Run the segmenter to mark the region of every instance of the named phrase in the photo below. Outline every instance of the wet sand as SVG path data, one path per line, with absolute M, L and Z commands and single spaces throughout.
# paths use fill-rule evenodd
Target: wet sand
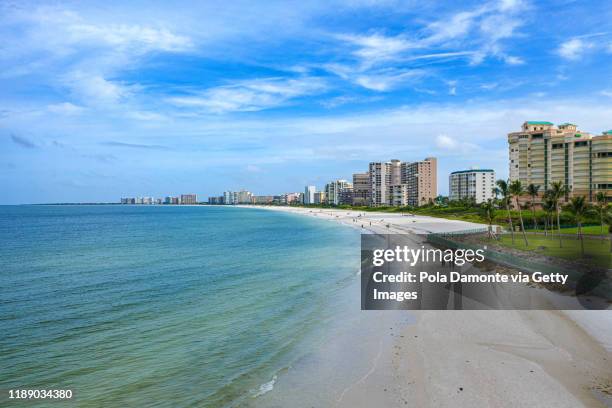
M 327 390 L 327 402 L 307 396 L 317 392 L 315 384 L 300 391 L 304 399 L 292 399 L 292 406 L 327 406 L 350 407 L 394 406 L 421 407 L 575 407 L 579 406 L 598 407 L 612 406 L 612 357 L 609 345 L 612 322 L 610 310 L 569 312 L 557 311 L 407 311 L 414 323 L 394 326 L 366 333 L 372 346 L 364 356 L 368 362 L 350 370 L 350 382 L 337 382 L 336 389 Z M 479 224 L 421 216 L 326 209 L 322 210 L 290 207 L 261 207 L 269 210 L 290 212 L 342 223 L 367 232 L 414 234 L 415 245 L 423 239 L 418 234 L 455 231 L 487 227 Z M 260 406 L 283 406 L 283 394 L 290 391 L 280 378 L 277 393 L 261 401 Z M 380 312 L 357 311 L 365 326 L 370 319 L 380 319 Z M 318 365 L 313 365 L 309 375 L 317 375 Z M 299 386 L 298 376 L 292 376 L 293 386 Z M 356 330 L 354 341 L 364 343 Z M 335 355 L 329 354 L 328 358 L 333 360 Z

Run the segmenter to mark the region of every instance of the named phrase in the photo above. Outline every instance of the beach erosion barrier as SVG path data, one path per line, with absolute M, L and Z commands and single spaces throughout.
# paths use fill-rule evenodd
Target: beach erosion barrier
M 609 277 L 612 273 L 612 269 L 601 269 L 594 271 L 586 267 L 582 270 L 569 265 L 566 267 L 556 264 L 539 262 L 525 257 L 521 257 L 514 254 L 496 251 L 489 248 L 483 242 L 485 259 L 498 264 L 523 272 L 562 273 L 568 275 L 568 280 L 572 289 L 576 289 L 581 279 L 588 278 L 587 274 L 596 277 L 601 277 L 598 284 L 589 292 L 594 295 L 610 301 L 612 290 L 612 282 Z M 482 235 L 487 233 L 488 229 L 487 227 L 450 232 L 427 234 L 426 238 L 427 242 L 434 245 L 452 249 L 481 249 L 482 247 L 451 239 L 454 237 L 470 235 Z

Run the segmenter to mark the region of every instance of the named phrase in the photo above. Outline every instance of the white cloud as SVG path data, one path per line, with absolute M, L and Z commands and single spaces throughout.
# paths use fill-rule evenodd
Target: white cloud
M 441 134 L 436 137 L 436 146 L 441 149 L 447 150 L 451 150 L 456 149 L 458 145 L 456 141 L 447 135 Z
M 507 56 L 503 56 L 504 61 L 508 64 L 511 65 L 520 65 L 525 63 L 525 61 L 521 58 L 520 57 L 505 55 Z
M 47 108 L 50 112 L 63 115 L 77 115 L 81 113 L 86 109 L 81 106 L 77 106 L 69 102 L 62 102 L 64 103 L 52 104 L 47 106 Z
M 449 19 L 443 19 L 429 24 L 427 28 L 432 34 L 426 39 L 426 43 L 438 43 L 443 41 L 452 40 L 467 35 L 473 26 L 474 19 L 483 13 L 484 9 L 482 9 L 470 12 L 461 12 L 454 15 Z
M 526 3 L 522 0 L 500 0 L 499 3 L 498 7 L 500 11 L 516 11 L 524 9 L 526 7 Z
M 69 25 L 64 29 L 68 32 L 67 41 L 74 43 L 96 43 L 114 47 L 131 48 L 135 49 L 139 52 L 143 52 L 156 50 L 169 52 L 189 50 L 193 45 L 192 41 L 187 37 L 175 34 L 164 28 L 156 28 L 137 25 L 97 25 L 80 23 Z
M 576 60 L 580 58 L 584 53 L 587 50 L 593 46 L 592 44 L 583 40 L 579 38 L 573 38 L 561 44 L 557 51 L 560 56 L 569 60 Z
M 116 104 L 131 94 L 130 88 L 121 84 L 106 79 L 100 75 L 77 70 L 67 74 L 64 78 L 64 85 L 68 87 L 73 95 L 87 105 L 98 105 L 96 104 L 109 105 Z
M 352 54 L 363 60 L 364 63 L 371 64 L 378 62 L 397 58 L 404 52 L 412 48 L 418 47 L 418 45 L 400 36 L 394 37 L 389 37 L 379 34 L 374 34 L 370 35 L 342 35 L 337 37 L 342 40 L 358 47 Z
M 515 34 L 515 30 L 522 24 L 518 17 L 513 17 L 502 14 L 494 14 L 483 19 L 480 25 L 480 29 L 486 36 L 487 40 L 491 41 L 495 41 L 506 38 L 510 38 Z
M 375 72 L 371 74 L 357 75 L 354 80 L 357 84 L 367 89 L 371 90 L 384 92 L 385 91 L 389 91 L 406 82 L 412 81 L 425 75 L 424 70 L 410 70 L 412 71 L 400 72 L 396 72 L 392 71 L 388 72 Z
M 222 113 L 236 111 L 257 111 L 285 105 L 291 100 L 298 97 L 320 93 L 326 90 L 327 86 L 323 79 L 312 77 L 303 77 L 305 78 L 293 79 L 274 78 L 240 81 L 231 85 L 215 87 L 195 95 L 168 98 L 168 101 L 178 106 L 202 109 L 214 113 Z

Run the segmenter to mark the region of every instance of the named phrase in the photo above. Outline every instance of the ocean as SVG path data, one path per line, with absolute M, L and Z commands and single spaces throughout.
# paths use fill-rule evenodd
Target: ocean
M 359 251 L 359 231 L 330 221 L 279 212 L 245 208 L 190 206 L 0 206 L 0 389 L 72 389 L 75 406 L 233 407 L 253 404 L 274 389 L 277 379 L 326 343 L 326 327 L 333 324 L 339 304 L 347 305 L 347 287 L 358 287 Z M 359 307 L 358 292 L 351 291 L 350 308 Z

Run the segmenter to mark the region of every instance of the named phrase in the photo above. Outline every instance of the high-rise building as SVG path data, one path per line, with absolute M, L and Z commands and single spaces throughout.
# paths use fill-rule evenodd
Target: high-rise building
M 237 200 L 236 200 L 238 204 L 250 204 L 252 200 L 251 198 L 253 194 L 249 191 L 245 190 L 242 190 L 237 193 Z
M 223 196 L 214 196 L 208 198 L 208 204 L 212 205 L 216 205 L 223 204 Z
M 338 205 L 351 205 L 353 204 L 354 196 L 354 190 L 352 187 L 348 187 L 340 190 L 338 200 Z
M 511 181 L 520 180 L 524 186 L 531 184 L 539 185 L 541 194 L 551 187 L 552 182 L 559 181 L 570 188 L 566 198 L 581 195 L 586 197 L 590 201 L 594 201 L 597 193 L 602 192 L 606 194 L 609 200 L 612 200 L 612 131 L 608 131 L 596 136 L 580 131 L 575 124 L 567 123 L 556 126 L 552 122 L 538 121 L 527 121 L 523 123 L 521 131 L 508 133 L 509 153 L 509 173 Z
M 371 191 L 370 176 L 368 172 L 364 173 L 357 173 L 353 174 L 353 186 L 352 201 L 352 205 L 359 206 L 366 206 L 370 204 Z
M 373 162 L 369 164 L 369 170 L 370 192 L 371 196 L 370 201 L 372 206 L 379 206 L 392 205 L 391 186 L 394 185 L 401 184 L 401 162 L 398 160 L 392 160 L 389 162 Z
M 465 199 L 472 200 L 478 204 L 485 202 L 489 199 L 495 198 L 495 172 L 491 169 L 471 169 L 452 172 L 449 177 L 449 200 L 460 200 Z
M 391 206 L 405 206 L 409 205 L 409 190 L 407 184 L 397 184 L 391 186 L 390 190 L 391 198 Z
M 303 202 L 305 205 L 314 204 L 314 195 L 316 191 L 316 187 L 311 185 L 312 186 L 306 186 L 305 189 L 304 193 Z
M 303 194 L 301 193 L 296 192 L 294 193 L 286 193 L 282 195 L 282 204 L 288 205 L 295 204 L 302 201 L 303 199 Z M 314 198 L 313 196 L 313 200 L 314 202 Z
M 402 184 L 407 184 L 408 190 L 408 205 L 413 206 L 419 206 L 427 204 L 433 201 L 437 195 L 437 159 L 433 157 L 429 157 L 421 161 L 406 163 L 402 163 L 401 170 L 401 178 Z
M 430 157 L 422 161 L 414 162 L 402 162 L 398 160 L 392 160 L 389 162 L 372 162 L 369 166 L 369 175 L 371 191 L 370 202 L 372 206 L 380 206 L 403 205 L 420 206 L 434 200 L 437 194 L 437 159 Z M 403 202 L 404 193 L 408 193 L 407 204 L 394 204 L 394 203 Z M 393 188 L 393 186 L 403 185 L 404 183 L 406 188 Z
M 314 197 L 314 204 L 326 204 L 327 202 L 326 197 L 326 193 L 323 191 L 319 191 L 321 192 L 315 192 Z
M 352 188 L 352 184 L 346 180 L 340 179 L 341 180 L 336 180 L 326 184 L 325 189 L 326 196 L 328 204 L 336 205 L 340 205 L 340 193 L 342 189 L 348 188 Z
M 182 194 L 180 199 L 180 203 L 186 205 L 192 205 L 197 204 L 197 198 L 196 194 Z

